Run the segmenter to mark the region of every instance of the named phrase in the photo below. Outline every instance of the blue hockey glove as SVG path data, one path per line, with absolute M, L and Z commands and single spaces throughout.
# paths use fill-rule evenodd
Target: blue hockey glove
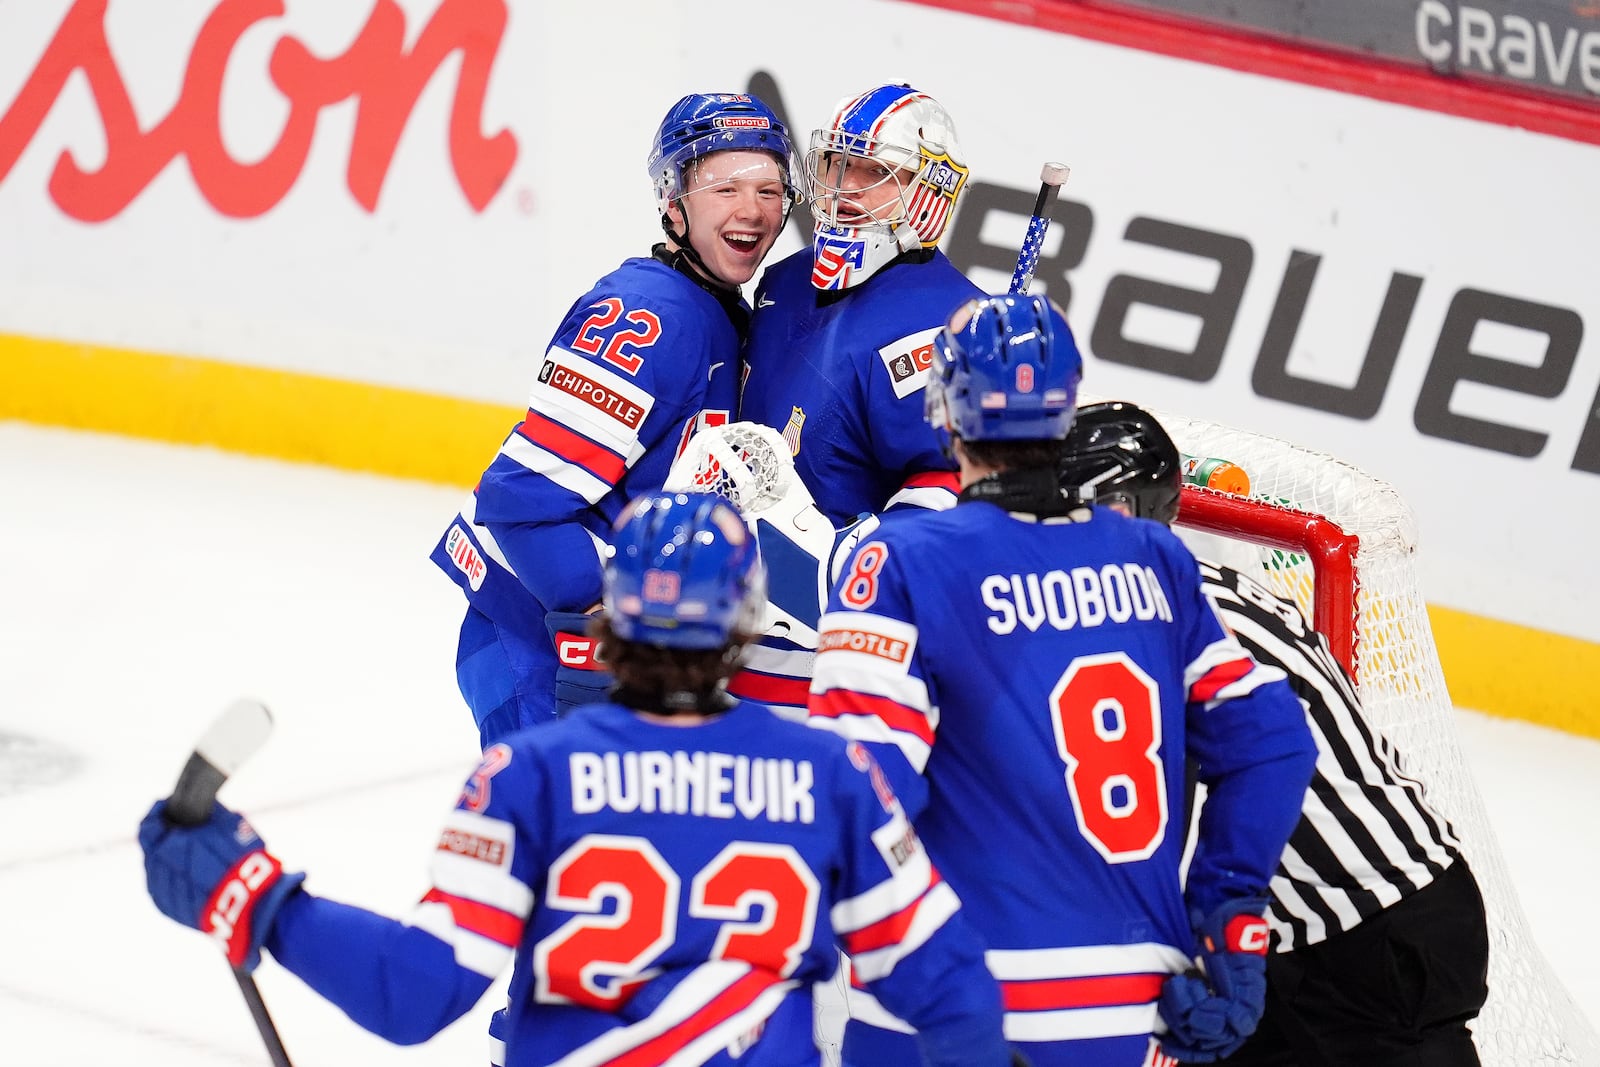
M 605 700 L 614 678 L 597 657 L 598 641 L 588 636 L 587 627 L 593 615 L 574 612 L 551 612 L 546 615 L 546 622 L 558 661 L 555 690 L 558 716 L 565 717 L 576 707 Z
M 1195 930 L 1200 948 L 1200 970 L 1170 977 L 1164 984 L 1157 1008 L 1169 1031 L 1160 1041 L 1163 1052 L 1185 1063 L 1210 1063 L 1232 1054 L 1253 1033 L 1265 1009 L 1268 926 L 1262 917 L 1266 902 L 1259 898 L 1243 898 L 1226 902 L 1207 916 L 1195 916 Z
M 233 966 L 248 971 L 258 966 L 261 946 L 281 905 L 302 884 L 304 873 L 284 874 L 278 860 L 267 852 L 262 841 L 243 817 L 214 802 L 209 821 L 196 827 L 177 826 L 165 818 L 166 800 L 156 802 L 139 826 L 138 840 L 144 852 L 148 891 L 159 910 L 173 920 L 206 933 L 218 941 Z

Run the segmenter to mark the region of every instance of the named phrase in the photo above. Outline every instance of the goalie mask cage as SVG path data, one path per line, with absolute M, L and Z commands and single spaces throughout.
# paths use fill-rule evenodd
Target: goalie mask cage
M 1428 801 L 1454 825 L 1486 901 L 1490 942 L 1489 997 L 1472 1030 L 1486 1067 L 1558 1064 L 1600 1065 L 1600 1037 L 1555 976 L 1534 943 L 1477 790 L 1458 744 L 1453 709 L 1436 651 L 1414 565 L 1417 542 L 1414 515 L 1393 487 L 1331 456 L 1258 435 L 1176 415 L 1155 412 L 1181 449 L 1188 455 L 1226 459 L 1242 467 L 1252 481 L 1249 499 L 1185 485 L 1177 524 L 1196 552 L 1255 575 L 1281 596 L 1295 600 L 1354 675 L 1369 718 L 1404 755 L 1403 768 L 1423 781 Z

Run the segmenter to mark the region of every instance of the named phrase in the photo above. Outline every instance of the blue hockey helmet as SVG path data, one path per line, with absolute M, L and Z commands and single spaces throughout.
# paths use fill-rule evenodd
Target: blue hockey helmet
M 934 342 L 934 358 L 927 390 L 927 418 L 946 443 L 950 434 L 972 441 L 1065 439 L 1073 421 L 1083 361 L 1062 310 L 1044 296 L 1004 295 L 970 301 L 958 308 Z
M 656 492 L 630 503 L 617 521 L 604 572 L 603 601 L 612 631 L 622 640 L 672 649 L 717 650 L 757 628 L 765 599 L 765 582 L 756 542 L 742 518 L 724 498 L 716 494 Z
M 668 110 L 656 133 L 647 163 L 661 212 L 671 201 L 682 195 L 688 186 L 687 171 L 697 160 L 717 152 L 737 150 L 766 152 L 779 160 L 789 205 L 799 201 L 794 150 L 785 124 L 762 100 L 748 94 L 687 94 Z

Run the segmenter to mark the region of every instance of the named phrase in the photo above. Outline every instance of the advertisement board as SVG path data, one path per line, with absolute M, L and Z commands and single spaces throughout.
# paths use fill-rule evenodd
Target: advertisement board
M 882 81 L 911 80 L 953 113 L 973 176 L 945 247 L 982 286 L 1004 288 L 1045 159 L 1072 166 L 1034 286 L 1064 303 L 1087 356 L 1085 387 L 1292 440 L 1343 458 L 1396 485 L 1419 514 L 1422 578 L 1430 604 L 1590 645 L 1600 638 L 1586 595 L 1600 580 L 1587 535 L 1600 507 L 1599 213 L 1600 147 L 928 5 L 877 0 L 821 0 L 804 9 L 724 0 L 509 5 L 498 0 L 184 0 L 150 20 L 144 6 L 115 0 L 43 0 L 0 12 L 0 415 L 169 437 L 470 484 L 523 403 L 533 362 L 568 303 L 625 256 L 645 254 L 659 230 L 643 162 L 658 116 L 685 91 L 754 89 L 783 110 L 803 139 L 840 98 Z M 774 255 L 802 247 L 797 223 Z
M 1309 3 L 1241 5 L 1224 0 L 1130 0 L 1133 6 L 1273 35 L 1322 47 L 1377 57 L 1445 75 L 1506 87 L 1563 96 L 1600 106 L 1600 5 L 1568 0 L 1418 0 L 1398 4 L 1384 0 L 1323 0 Z

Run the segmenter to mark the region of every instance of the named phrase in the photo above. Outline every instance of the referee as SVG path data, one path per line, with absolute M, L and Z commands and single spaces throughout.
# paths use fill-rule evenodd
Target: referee
M 1267 1009 L 1254 1035 L 1224 1063 L 1241 1067 L 1467 1067 L 1480 1063 L 1467 1025 L 1487 999 L 1488 938 L 1483 900 L 1451 825 L 1427 805 L 1421 783 L 1405 775 L 1393 746 L 1365 719 L 1351 679 L 1295 606 L 1240 572 L 1201 560 L 1201 580 L 1224 622 L 1260 663 L 1281 667 L 1304 706 L 1320 754 L 1301 817 L 1271 883 Z M 1082 406 L 1068 438 L 1062 485 L 1093 502 L 1170 525 L 1177 515 L 1181 477 L 1179 451 L 1156 418 L 1134 405 L 1112 402 Z

